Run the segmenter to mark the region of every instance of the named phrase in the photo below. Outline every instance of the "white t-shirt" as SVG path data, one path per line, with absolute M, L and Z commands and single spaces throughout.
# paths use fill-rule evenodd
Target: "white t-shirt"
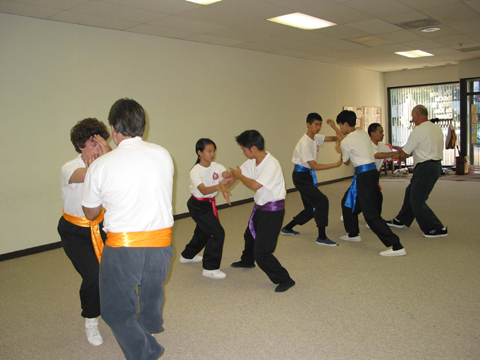
M 73 173 L 79 168 L 85 168 L 86 165 L 81 157 L 80 153 L 76 158 L 64 164 L 61 169 L 61 188 L 62 198 L 64 205 L 64 210 L 67 214 L 78 217 L 85 217 L 82 205 L 83 183 L 75 183 L 69 184 L 69 181 Z
M 412 154 L 414 159 L 415 164 L 430 160 L 442 160 L 443 156 L 444 140 L 443 133 L 440 127 L 430 121 L 426 121 L 414 128 L 402 150 L 407 154 Z
M 260 183 L 262 187 L 256 191 L 254 198 L 255 203 L 260 206 L 267 203 L 285 199 L 286 194 L 284 178 L 280 164 L 271 154 L 267 152 L 267 155 L 257 167 L 255 159 L 249 159 L 242 164 L 240 168 L 243 175 Z
M 292 161 L 293 163 L 310 169 L 311 168 L 308 164 L 308 161 L 317 161 L 319 147 L 323 145 L 325 140 L 325 136 L 320 134 L 316 134 L 314 140 L 307 136 L 305 133 L 297 143 L 293 153 Z
M 372 142 L 373 155 L 379 152 L 381 153 L 392 152 L 392 150 L 386 145 L 380 142 L 376 145 Z M 377 159 L 375 158 L 376 167 L 378 171 L 380 171 L 383 164 L 384 160 L 389 160 L 392 158 L 381 159 Z
M 149 231 L 167 228 L 173 226 L 172 205 L 172 193 L 174 168 L 172 158 L 167 150 L 158 145 L 146 142 L 139 137 L 123 140 L 116 149 L 95 160 L 89 168 L 86 175 L 82 200 L 83 207 L 94 208 L 101 205 L 105 208 L 104 225 L 105 231 L 114 232 L 128 232 Z
M 350 160 L 355 168 L 356 167 L 375 162 L 371 139 L 368 135 L 364 130 L 355 130 L 346 136 L 341 142 L 342 157 L 344 162 Z
M 198 190 L 198 186 L 203 183 L 205 187 L 215 186 L 219 184 L 223 178 L 222 177 L 222 173 L 226 171 L 225 167 L 215 162 L 212 162 L 209 167 L 203 167 L 202 165 L 198 164 L 195 165 L 190 172 L 190 191 L 192 195 L 198 198 L 212 198 L 216 196 L 217 192 L 205 195 Z

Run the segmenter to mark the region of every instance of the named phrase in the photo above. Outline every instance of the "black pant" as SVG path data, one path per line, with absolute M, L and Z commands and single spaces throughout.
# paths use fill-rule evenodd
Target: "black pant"
M 191 241 L 186 245 L 185 250 L 180 254 L 187 259 L 191 259 L 196 255 L 204 248 L 203 261 L 203 268 L 207 270 L 215 270 L 220 268 L 224 242 L 225 232 L 219 221 L 213 212 L 212 204 L 207 201 L 201 201 L 191 197 L 186 203 L 192 218 L 196 223 L 196 227 Z
M 444 226 L 431 209 L 426 202 L 436 182 L 441 175 L 442 167 L 441 162 L 437 161 L 427 161 L 416 165 L 414 171 L 410 184 L 406 188 L 403 206 L 396 218 L 407 226 L 411 225 L 414 219 L 416 219 L 422 231 L 426 232 L 443 229 Z
M 94 318 L 100 315 L 99 282 L 99 264 L 93 247 L 90 228 L 77 226 L 69 222 L 62 216 L 59 221 L 58 228 L 58 232 L 61 238 L 63 249 L 77 271 L 82 276 L 82 281 L 79 294 L 80 294 L 81 305 L 82 311 L 81 315 L 85 318 Z M 99 226 L 101 235 L 104 243 L 106 239 L 106 235 L 102 229 L 103 222 Z
M 302 225 L 314 218 L 316 223 L 317 227 L 327 227 L 328 225 L 329 199 L 314 185 L 310 172 L 298 172 L 294 171 L 292 175 L 293 182 L 295 186 L 300 193 L 304 208 L 300 213 L 293 218 L 296 223 Z
M 291 279 L 287 270 L 284 268 L 273 254 L 276 247 L 278 238 L 282 225 L 285 210 L 263 212 L 257 210 L 254 215 L 253 219 L 253 223 L 256 235 L 254 240 L 248 225 L 244 234 L 245 247 L 240 260 L 246 263 L 253 263 L 256 261 L 258 265 L 267 275 L 274 284 L 282 283 Z
M 358 214 L 363 213 L 366 221 L 372 231 L 376 234 L 386 247 L 392 247 L 396 250 L 403 248 L 397 235 L 393 233 L 385 221 L 381 216 L 381 212 L 383 197 L 378 186 L 379 176 L 379 172 L 375 169 L 358 174 L 356 179 L 357 189 L 357 197 L 354 211 L 350 208 L 345 207 L 345 204 L 349 190 L 346 191 L 341 203 L 345 230 L 350 234 L 359 234 L 358 219 Z

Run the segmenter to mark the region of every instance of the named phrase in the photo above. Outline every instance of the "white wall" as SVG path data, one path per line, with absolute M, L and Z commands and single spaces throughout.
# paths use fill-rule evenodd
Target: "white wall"
M 308 112 L 319 112 L 325 119 L 335 117 L 344 105 L 381 106 L 385 105 L 383 75 L 379 73 L 250 51 L 68 24 L 10 15 L 0 14 L 0 52 L 2 56 L 0 91 L 0 118 L 2 127 L 0 147 L 1 187 L 0 218 L 2 231 L 0 254 L 60 241 L 56 227 L 62 208 L 59 184 L 59 171 L 62 164 L 76 156 L 69 139 L 69 131 L 76 122 L 87 117 L 95 117 L 106 122 L 110 106 L 119 98 L 130 97 L 142 104 L 148 114 L 147 140 L 162 145 L 171 152 L 176 168 L 174 195 L 174 214 L 186 212 L 190 169 L 196 160 L 194 146 L 199 137 L 211 137 L 218 145 L 217 161 L 226 166 L 240 165 L 245 159 L 233 138 L 246 129 L 257 129 L 265 136 L 267 148 L 283 165 L 287 188 L 293 188 L 291 177 L 291 154 L 296 142 L 305 131 L 305 119 Z M 319 182 L 352 175 L 352 168 L 343 166 L 336 169 L 319 172 Z M 339 158 L 330 143 L 320 150 L 320 163 L 334 162 Z M 241 184 L 233 189 L 232 201 L 250 198 L 254 194 Z M 325 125 L 321 132 L 332 136 L 334 132 Z M 220 195 L 219 204 L 224 202 Z

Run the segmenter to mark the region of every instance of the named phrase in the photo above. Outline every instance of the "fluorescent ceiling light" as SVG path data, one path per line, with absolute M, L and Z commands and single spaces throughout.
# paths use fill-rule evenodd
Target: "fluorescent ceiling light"
M 411 58 L 423 57 L 428 56 L 435 56 L 432 54 L 428 53 L 421 50 L 411 50 L 413 51 L 398 52 L 394 52 L 399 55 L 404 56 Z
M 298 13 L 294 13 L 267 19 L 269 21 L 306 30 L 310 30 L 322 28 L 337 25 L 337 24 L 324 20 L 311 16 L 296 12 Z
M 217 2 L 222 1 L 220 0 L 185 0 L 193 3 L 195 3 L 203 5 L 207 5 Z
M 425 33 L 433 32 L 441 30 L 440 27 L 428 27 L 421 29 L 421 32 L 427 32 Z

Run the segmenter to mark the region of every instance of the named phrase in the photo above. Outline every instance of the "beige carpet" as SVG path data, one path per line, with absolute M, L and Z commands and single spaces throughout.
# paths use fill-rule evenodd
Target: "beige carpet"
M 297 229 L 303 233 L 295 237 L 281 236 L 275 254 L 298 284 L 285 293 L 274 293 L 274 286 L 260 269 L 232 269 L 230 263 L 239 259 L 243 246 L 242 235 L 253 204 L 248 204 L 221 210 L 220 216 L 227 233 L 222 268 L 229 276 L 222 281 L 201 277 L 201 264 L 179 264 L 179 254 L 190 239 L 195 224 L 189 218 L 177 221 L 174 230 L 175 254 L 171 272 L 166 288 L 165 331 L 155 337 L 167 349 L 161 360 L 231 360 L 364 359 L 480 359 L 480 245 L 477 227 L 480 190 L 477 182 L 439 181 L 428 202 L 449 229 L 448 238 L 424 239 L 416 223 L 409 229 L 395 229 L 407 251 L 407 257 L 385 259 L 377 254 L 385 248 L 361 219 L 362 243 L 343 243 L 333 248 L 315 245 L 316 229 L 313 221 Z M 0 262 L 1 307 L 0 360 L 94 359 L 105 360 L 122 359 L 123 355 L 107 325 L 101 321 L 100 328 L 106 343 L 96 348 L 90 346 L 85 339 L 78 297 L 79 278 L 62 249 Z M 344 233 L 339 202 L 349 183 L 345 181 L 321 187 L 330 199 L 330 224 L 326 234 L 335 240 Z M 391 218 L 399 210 L 408 181 L 404 179 L 381 179 L 384 196 L 384 218 Z M 285 224 L 301 209 L 299 193 L 288 194 Z

